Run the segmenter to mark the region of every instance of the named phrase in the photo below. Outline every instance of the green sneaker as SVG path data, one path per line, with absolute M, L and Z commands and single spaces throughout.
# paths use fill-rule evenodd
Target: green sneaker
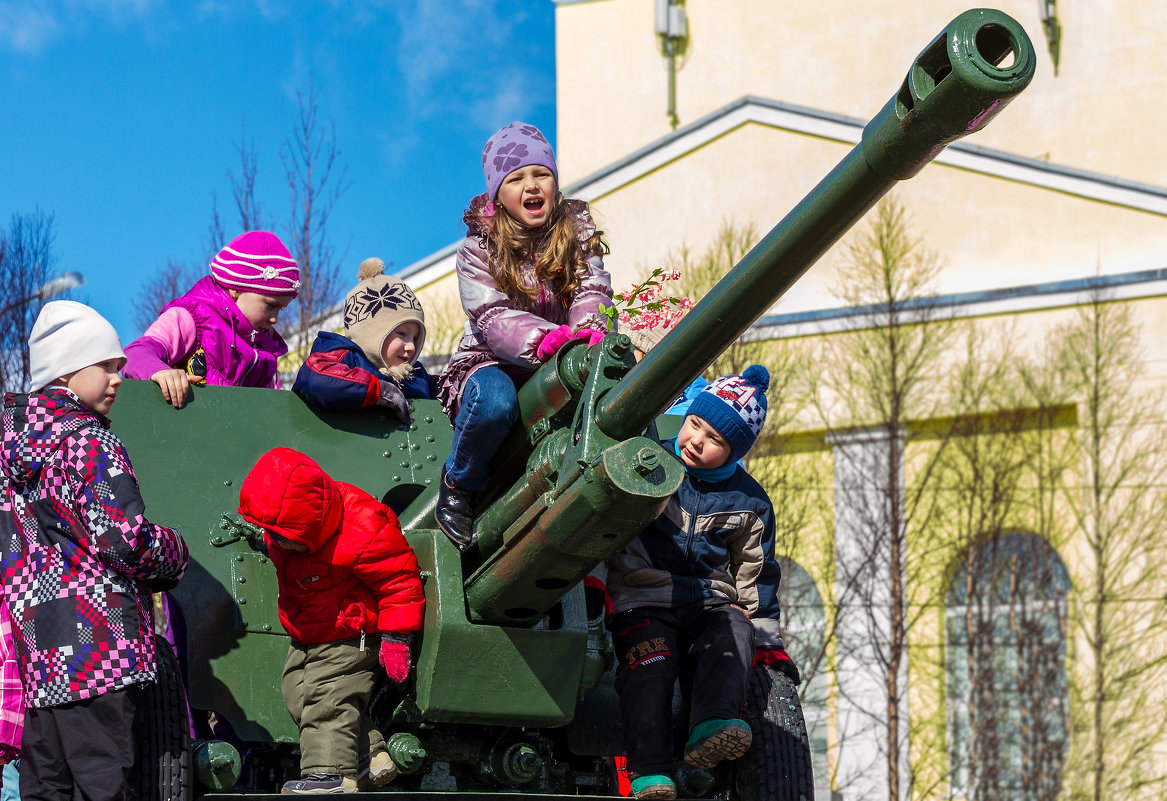
M 662 801 L 670 801 L 676 798 L 676 788 L 674 782 L 669 776 L 662 774 L 650 774 L 634 779 L 631 783 L 632 798 L 640 800 L 647 799 Z
M 747 752 L 752 741 L 752 733 L 748 724 L 739 719 L 709 719 L 694 727 L 685 748 L 685 762 L 696 767 L 711 768 L 723 761 L 737 759 Z

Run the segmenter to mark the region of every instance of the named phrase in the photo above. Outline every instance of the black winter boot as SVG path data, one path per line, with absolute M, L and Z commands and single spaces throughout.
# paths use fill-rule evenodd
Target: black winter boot
M 436 520 L 442 531 L 460 552 L 464 552 L 474 541 L 473 527 L 472 492 L 459 489 L 448 476 L 444 468 L 441 474 L 441 483 L 435 513 Z

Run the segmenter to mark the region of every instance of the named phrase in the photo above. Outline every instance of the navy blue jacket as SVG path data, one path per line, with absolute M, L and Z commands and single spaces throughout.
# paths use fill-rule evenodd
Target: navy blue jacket
M 609 561 L 607 584 L 616 613 L 639 607 L 660 607 L 681 610 L 698 606 L 711 607 L 729 603 L 740 605 L 754 622 L 758 649 L 781 648 L 777 592 L 781 573 L 774 556 L 775 524 L 772 504 L 765 490 L 740 465 L 729 478 L 715 484 L 694 478 L 688 473 L 660 516 L 635 540 Z M 672 453 L 673 440 L 662 443 L 667 452 Z
M 381 382 L 393 380 L 379 370 L 365 355 L 359 346 L 350 339 L 334 332 L 320 331 L 313 343 L 310 354 L 298 372 L 292 390 L 310 404 L 318 407 L 332 409 L 357 409 L 375 405 L 380 398 Z M 434 399 L 436 392 L 436 381 L 418 361 L 414 366 L 412 375 L 401 387 L 406 398 L 419 399 Z

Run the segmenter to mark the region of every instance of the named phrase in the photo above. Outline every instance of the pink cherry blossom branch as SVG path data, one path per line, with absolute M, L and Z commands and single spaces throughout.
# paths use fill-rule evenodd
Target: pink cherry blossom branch
M 612 307 L 600 304 L 598 313 L 576 329 L 597 328 L 602 324 L 605 331 L 615 330 L 618 324 L 626 330 L 653 330 L 671 328 L 694 304 L 688 297 L 668 295 L 666 284 L 680 280 L 680 270 L 667 270 L 658 267 L 647 279 L 616 295 Z

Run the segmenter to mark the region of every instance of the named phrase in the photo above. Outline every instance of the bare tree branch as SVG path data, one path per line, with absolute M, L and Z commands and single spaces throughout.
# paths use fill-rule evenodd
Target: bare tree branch
M 253 142 L 249 147 L 245 127 L 241 132 L 241 137 L 237 147 L 240 164 L 240 173 L 237 178 L 233 171 L 227 171 L 232 188 L 232 192 L 242 231 L 266 230 L 263 219 L 262 206 L 256 196 L 256 181 L 258 170 L 258 148 Z M 220 227 L 218 239 L 222 242 L 222 233 Z M 217 213 L 213 222 L 218 223 Z
M 334 124 L 329 123 L 326 132 L 320 128 L 318 102 L 312 81 L 307 97 L 297 92 L 299 116 L 291 138 L 285 142 L 280 155 L 290 193 L 290 213 L 288 231 L 290 249 L 301 269 L 301 289 L 295 309 L 294 324 L 287 333 L 291 348 L 303 357 L 313 340 L 320 320 L 338 301 L 343 291 L 339 270 L 344 254 L 337 256 L 327 234 L 328 221 L 337 201 L 351 184 L 346 180 L 347 168 L 340 164 Z
M 57 261 L 53 252 L 55 215 L 38 210 L 28 214 L 13 214 L 3 238 L 3 258 L 0 262 L 0 370 L 0 380 L 6 390 L 22 390 L 28 385 L 30 369 L 27 341 L 33 323 L 45 300 L 37 294 L 51 276 Z
M 134 298 L 132 321 L 139 331 L 145 331 L 157 318 L 166 305 L 189 290 L 192 285 L 207 272 L 207 267 L 182 261 L 168 260 L 152 277 L 142 284 Z
M 1163 602 L 1163 576 L 1167 574 L 1167 543 L 1160 534 L 1167 498 L 1162 486 L 1167 444 L 1160 422 L 1163 396 L 1144 389 L 1139 332 L 1128 307 L 1096 292 L 1071 321 L 1055 330 L 1050 339 L 1061 381 L 1079 404 L 1078 442 L 1082 468 L 1082 485 L 1066 487 L 1064 498 L 1085 546 L 1075 589 L 1074 631 L 1086 645 L 1077 656 L 1071 709 L 1076 757 L 1072 762 L 1071 797 L 1100 801 L 1113 798 L 1161 797 L 1167 784 L 1167 768 L 1156 754 L 1167 735 L 1167 720 L 1158 705 L 1149 702 L 1167 681 L 1167 606 Z
M 837 650 L 850 661 L 838 669 L 856 671 L 849 682 L 840 677 L 839 693 L 851 709 L 850 733 L 873 739 L 878 731 L 888 798 L 899 799 L 912 792 L 915 773 L 908 761 L 909 718 L 906 706 L 908 637 L 925 610 L 913 602 L 912 589 L 929 584 L 919 574 L 935 559 L 926 552 L 931 542 L 923 535 L 938 512 L 936 465 L 951 434 L 951 425 L 938 431 L 920 431 L 915 421 L 946 419 L 941 382 L 936 381 L 944 353 L 953 343 L 953 329 L 926 301 L 939 268 L 938 260 L 909 235 L 902 208 L 891 197 L 878 204 L 872 226 L 852 241 L 835 291 L 847 304 L 866 312 L 865 321 L 854 331 L 820 341 L 806 381 L 835 451 L 836 558 L 835 579 L 839 615 Z M 916 749 L 912 764 L 930 761 Z M 863 695 L 849 698 L 850 685 Z M 870 696 L 879 693 L 882 707 Z M 855 773 L 839 781 L 854 781 Z
M 427 370 L 434 375 L 438 375 L 444 367 L 453 353 L 465 330 L 466 316 L 461 304 L 459 296 L 455 293 L 435 293 L 428 294 L 423 303 L 426 321 L 426 338 L 422 360 Z

